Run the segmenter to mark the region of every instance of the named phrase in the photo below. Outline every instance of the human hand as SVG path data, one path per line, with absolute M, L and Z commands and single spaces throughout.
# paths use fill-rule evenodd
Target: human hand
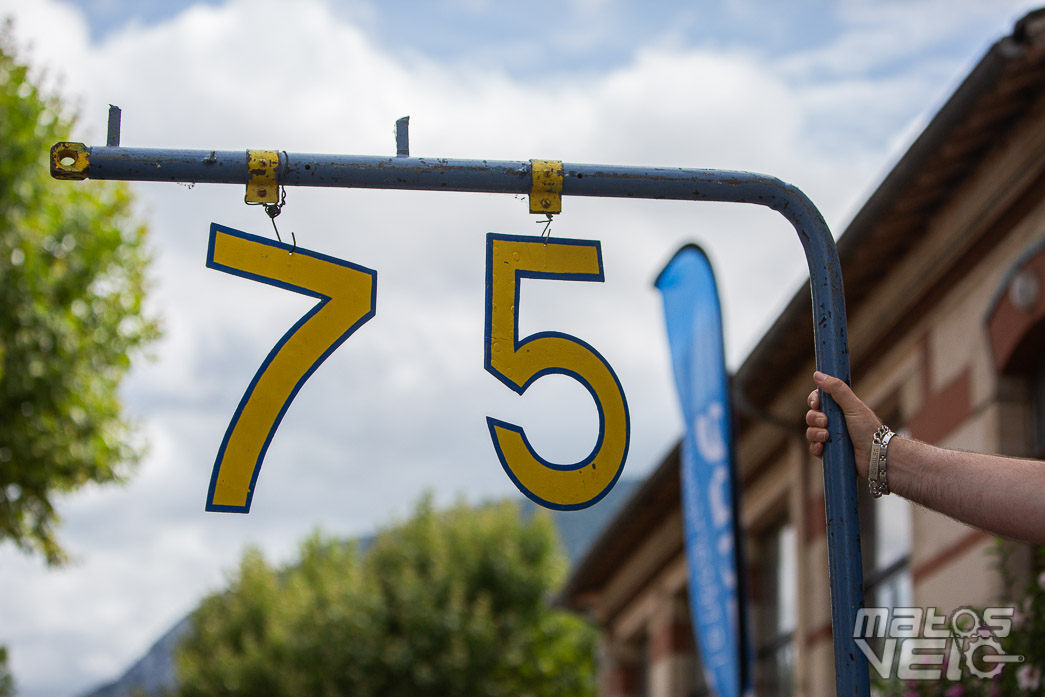
M 871 409 L 864 404 L 844 381 L 817 371 L 813 377 L 818 388 L 831 396 L 842 409 L 853 445 L 855 460 L 858 472 L 861 476 L 866 477 L 869 463 L 871 442 L 875 431 L 881 426 L 881 422 Z M 811 454 L 822 458 L 824 443 L 828 440 L 827 417 L 820 409 L 820 398 L 818 390 L 813 390 L 808 397 L 809 410 L 806 415 L 807 430 L 806 436 Z

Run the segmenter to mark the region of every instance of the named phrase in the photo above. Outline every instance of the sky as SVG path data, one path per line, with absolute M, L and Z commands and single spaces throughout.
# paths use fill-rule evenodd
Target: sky
M 370 1 L 0 0 L 26 57 L 81 116 L 72 138 L 90 145 L 104 144 L 108 103 L 123 108 L 123 146 L 395 155 L 394 121 L 409 114 L 412 155 L 747 170 L 771 174 L 806 191 L 837 235 L 969 70 L 1033 3 L 1016 0 L 626 2 L 622 0 L 497 3 L 492 0 Z M 295 398 L 268 451 L 249 515 L 204 512 L 214 458 L 236 405 L 267 352 L 312 304 L 308 298 L 205 268 L 210 223 L 271 237 L 270 221 L 259 208 L 245 206 L 241 186 L 137 183 L 137 211 L 151 229 L 150 311 L 161 318 L 165 333 L 148 360 L 137 361 L 122 396 L 148 454 L 126 486 L 89 486 L 62 499 L 60 537 L 74 561 L 58 570 L 0 544 L 0 633 L 23 697 L 72 696 L 118 676 L 205 594 L 219 589 L 249 544 L 277 563 L 293 559 L 299 541 L 316 528 L 332 535 L 365 535 L 404 518 L 426 490 L 440 503 L 523 497 L 501 469 L 490 442 L 486 415 L 520 424 L 541 456 L 556 462 L 580 461 L 596 444 L 597 414 L 585 389 L 564 376 L 544 376 L 520 397 L 483 370 L 485 233 L 539 234 L 524 197 L 461 193 L 289 188 L 279 226 L 303 247 L 378 270 L 377 313 L 324 363 Z M 566 198 L 551 234 L 602 241 L 606 282 L 527 281 L 520 300 L 520 335 L 555 329 L 575 335 L 597 348 L 617 373 L 629 403 L 633 428 L 625 477 L 641 478 L 656 466 L 681 433 L 660 307 L 652 281 L 679 246 L 696 241 L 707 249 L 721 284 L 728 362 L 735 369 L 808 275 L 796 234 L 771 210 L 734 204 Z

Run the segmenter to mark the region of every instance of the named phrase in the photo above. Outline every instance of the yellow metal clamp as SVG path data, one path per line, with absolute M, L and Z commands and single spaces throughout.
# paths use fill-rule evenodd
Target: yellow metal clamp
M 278 187 L 277 174 L 279 166 L 279 160 L 278 151 L 264 150 L 247 150 L 247 178 L 245 202 L 250 203 L 278 203 Z
M 61 180 L 82 180 L 88 178 L 90 161 L 88 148 L 83 143 L 67 142 L 58 142 L 50 149 L 50 170 L 53 178 Z
M 530 213 L 539 213 L 554 214 L 561 213 L 562 207 L 561 195 L 564 175 L 563 161 L 531 160 L 532 185 L 529 200 Z

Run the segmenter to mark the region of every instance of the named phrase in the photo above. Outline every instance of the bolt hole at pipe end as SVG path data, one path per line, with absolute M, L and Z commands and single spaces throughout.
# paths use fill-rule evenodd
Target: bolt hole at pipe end
M 66 146 L 59 146 L 55 154 L 57 163 L 62 167 L 67 168 L 74 168 L 80 160 L 80 154 L 77 149 Z
M 310 164 L 306 164 L 303 168 L 307 171 L 311 170 L 311 166 Z
M 79 180 L 87 178 L 89 167 L 89 153 L 87 148 L 81 144 L 75 143 L 60 142 L 51 147 L 49 156 L 51 173 L 54 178 L 70 180 Z

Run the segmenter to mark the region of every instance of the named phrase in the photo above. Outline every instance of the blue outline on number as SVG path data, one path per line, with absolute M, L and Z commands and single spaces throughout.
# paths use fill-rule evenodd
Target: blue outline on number
M 551 331 L 533 334 L 519 341 L 519 318 L 521 282 L 524 278 L 555 280 L 568 280 L 605 282 L 601 244 L 598 240 L 525 236 L 488 233 L 486 255 L 486 283 L 484 368 L 501 382 L 521 396 L 533 382 L 546 375 L 559 374 L 571 377 L 585 387 L 595 403 L 599 417 L 599 429 L 597 441 L 591 453 L 578 463 L 563 465 L 552 463 L 535 452 L 522 427 L 488 416 L 487 421 L 495 451 L 504 471 L 522 493 L 544 507 L 556 510 L 580 510 L 598 503 L 615 485 L 623 471 L 630 445 L 630 413 L 623 388 L 612 366 L 595 348 L 578 337 L 561 332 Z M 621 462 L 611 482 L 595 498 L 576 504 L 557 504 L 540 498 L 521 483 L 506 462 L 495 431 L 495 426 L 518 433 L 528 451 L 542 466 L 559 471 L 575 471 L 590 464 L 603 446 L 605 435 L 605 418 L 602 404 L 589 382 L 573 370 L 555 366 L 538 371 L 522 385 L 518 385 L 492 366 L 493 241 L 536 243 L 548 243 L 595 247 L 599 270 L 595 273 L 555 273 L 516 269 L 514 283 L 513 344 L 515 353 L 532 341 L 545 337 L 563 338 L 588 350 L 603 364 L 612 376 L 620 394 L 626 422 L 625 441 Z
M 304 384 L 325 360 L 361 326 L 376 315 L 377 271 L 372 269 L 341 259 L 274 241 L 217 224 L 211 223 L 206 267 L 321 300 L 296 322 L 280 339 L 270 351 L 249 384 L 235 411 L 223 438 L 216 458 L 208 491 L 206 510 L 213 512 L 228 512 L 249 513 L 256 484 L 267 450 L 273 437 L 290 405 Z M 329 346 L 309 368 L 295 385 L 280 410 L 261 448 L 252 474 L 245 505 L 241 506 L 212 504 L 220 467 L 228 442 L 246 404 L 253 393 L 258 381 L 276 355 L 293 334 L 322 309 L 330 301 L 330 297 L 316 291 L 237 269 L 213 261 L 216 236 L 219 231 L 228 235 L 255 242 L 289 253 L 307 256 L 370 275 L 372 279 L 370 310 Z

